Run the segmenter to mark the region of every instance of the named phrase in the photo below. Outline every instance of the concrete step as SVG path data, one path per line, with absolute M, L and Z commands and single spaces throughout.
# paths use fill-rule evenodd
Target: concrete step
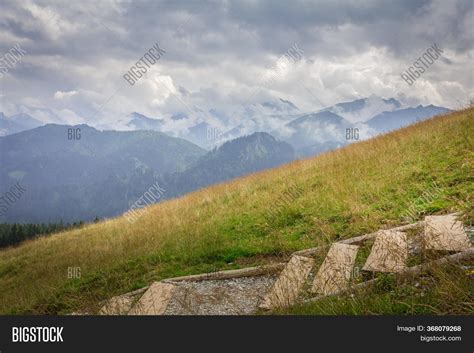
M 133 298 L 125 295 L 120 295 L 122 296 L 117 296 L 112 298 L 108 300 L 106 304 L 100 309 L 99 314 L 102 315 L 125 315 L 129 312 L 132 307 L 133 303 Z
M 268 310 L 276 308 L 287 307 L 294 304 L 314 264 L 314 259 L 302 256 L 293 255 L 290 260 L 282 271 L 269 293 L 265 297 L 263 303 L 258 307 Z
M 136 303 L 128 313 L 130 315 L 162 315 L 165 311 L 173 295 L 175 289 L 175 285 L 167 283 L 159 282 L 153 282 L 147 290 L 143 295 Z
M 334 294 L 347 289 L 348 288 L 355 262 L 359 246 L 355 245 L 349 245 L 341 243 L 333 243 L 330 248 L 324 261 L 319 269 L 312 286 L 312 292 L 324 295 Z
M 133 305 L 149 287 L 145 287 L 140 289 L 117 296 L 113 297 L 106 301 L 100 310 L 98 315 L 127 315 Z
M 378 232 L 370 253 L 363 268 L 364 271 L 383 272 L 400 272 L 406 269 L 406 262 L 408 258 L 408 245 L 406 233 L 398 231 L 388 230 L 382 230 Z
M 444 216 L 429 216 L 425 217 L 425 224 L 424 245 L 425 249 L 436 250 L 457 251 L 461 251 L 471 247 L 471 242 L 465 230 L 462 222 L 456 220 L 455 215 L 446 215 Z

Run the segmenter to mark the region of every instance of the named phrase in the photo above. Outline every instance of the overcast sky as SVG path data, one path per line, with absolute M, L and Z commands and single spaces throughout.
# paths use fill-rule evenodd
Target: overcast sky
M 301 111 L 308 112 L 333 104 L 375 94 L 387 98 L 394 97 L 409 105 L 432 104 L 453 108 L 474 98 L 474 12 L 472 0 L 446 1 L 334 1 L 150 1 L 36 1 L 0 0 L 0 58 L 16 45 L 27 53 L 0 78 L 0 111 L 10 114 L 26 112 L 43 121 L 63 123 L 86 123 L 98 127 L 117 128 L 130 113 L 136 111 L 159 119 L 179 113 L 226 119 L 246 105 L 281 98 L 293 102 Z M 435 42 L 444 52 L 411 87 L 399 76 Z M 122 77 L 156 42 L 165 52 L 157 63 L 151 66 L 144 77 L 132 86 Z M 291 48 L 297 48 L 299 54 L 295 60 L 278 61 Z

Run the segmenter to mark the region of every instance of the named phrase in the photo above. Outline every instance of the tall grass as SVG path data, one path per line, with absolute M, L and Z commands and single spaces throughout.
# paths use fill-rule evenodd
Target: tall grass
M 438 198 L 422 206 L 419 218 L 426 214 L 463 211 L 465 222 L 472 224 L 474 131 L 473 108 L 445 116 L 441 116 L 398 131 L 318 156 L 207 188 L 151 207 L 132 225 L 123 217 L 108 220 L 82 228 L 26 242 L 19 246 L 0 251 L 0 313 L 63 313 L 81 309 L 96 310 L 99 302 L 112 296 L 144 286 L 155 280 L 173 276 L 261 263 L 267 257 L 285 257 L 292 251 L 362 234 L 402 223 L 402 214 L 434 182 L 443 186 Z M 271 208 L 289 188 L 295 185 L 302 191 L 291 202 L 283 205 L 275 217 L 268 217 Z M 68 267 L 80 267 L 82 278 L 68 279 Z

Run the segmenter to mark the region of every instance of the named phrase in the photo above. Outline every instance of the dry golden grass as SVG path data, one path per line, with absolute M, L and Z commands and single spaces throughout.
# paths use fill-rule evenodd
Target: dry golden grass
M 132 225 L 123 217 L 88 225 L 82 228 L 25 242 L 19 246 L 0 251 L 0 313 L 58 313 L 87 308 L 95 310 L 100 300 L 143 286 L 154 280 L 175 275 L 200 272 L 216 266 L 224 268 L 235 266 L 236 259 L 264 254 L 286 254 L 291 251 L 338 239 L 364 234 L 382 227 L 401 223 L 401 215 L 433 181 L 444 186 L 440 198 L 424 206 L 424 213 L 441 213 L 454 210 L 465 210 L 468 223 L 472 221 L 473 169 L 473 108 L 462 111 L 435 118 L 398 131 L 318 156 L 214 186 L 152 206 Z M 295 184 L 303 190 L 303 194 L 281 209 L 279 216 L 269 224 L 266 218 L 270 208 L 289 187 Z M 67 279 L 68 267 L 81 267 L 81 279 Z

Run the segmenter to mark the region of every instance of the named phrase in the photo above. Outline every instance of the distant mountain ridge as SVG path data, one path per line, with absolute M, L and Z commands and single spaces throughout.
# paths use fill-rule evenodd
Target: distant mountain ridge
M 330 129 L 329 135 L 333 142 L 341 142 L 342 131 L 336 133 L 335 129 L 353 124 L 367 124 L 358 129 L 365 128 L 364 138 L 404 126 L 417 120 L 428 118 L 438 114 L 448 112 L 447 108 L 432 106 L 405 107 L 395 98 L 386 99 L 373 95 L 368 97 L 338 103 L 313 112 L 304 113 L 290 100 L 282 98 L 272 98 L 261 102 L 242 105 L 229 116 L 214 107 L 209 109 L 194 107 L 188 112 L 176 112 L 167 117 L 154 118 L 138 112 L 130 113 L 125 120 L 118 120 L 118 124 L 124 127 L 120 130 L 149 130 L 162 132 L 174 137 L 184 138 L 208 150 L 227 141 L 259 131 L 268 133 L 292 144 L 295 149 L 305 148 L 311 145 L 322 144 L 329 141 L 321 137 Z M 0 112 L 0 136 L 27 130 L 44 124 L 26 114 L 19 114 L 8 118 Z M 304 137 L 304 144 L 300 141 L 301 133 L 298 128 L 302 120 L 308 123 L 315 123 L 313 116 L 325 113 L 331 113 L 346 121 L 333 121 L 334 125 L 332 131 L 329 127 L 331 122 L 325 122 L 326 127 L 322 130 L 315 126 L 314 138 Z M 417 115 L 416 120 L 404 115 L 405 113 Z M 396 118 L 401 120 L 400 124 L 395 123 Z M 190 117 L 194 111 L 196 118 Z M 296 131 L 292 131 L 292 127 L 296 127 Z
M 127 123 L 127 126 L 134 129 L 135 130 L 147 130 L 160 131 L 162 128 L 164 123 L 162 119 L 157 119 L 146 117 L 145 115 L 135 112 L 129 115 L 132 119 Z
M 402 109 L 389 112 L 383 112 L 377 115 L 368 121 L 367 124 L 379 132 L 388 132 L 414 123 L 431 117 L 436 115 L 445 114 L 451 111 L 449 109 L 432 105 L 426 106 L 419 105 L 419 107 Z
M 362 98 L 352 101 L 338 103 L 330 107 L 323 109 L 323 111 L 331 111 L 337 113 L 351 112 L 360 111 L 366 106 L 370 98 Z M 402 106 L 400 102 L 394 98 L 385 99 L 381 98 L 381 102 L 388 105 L 392 105 L 395 109 L 400 109 Z M 367 119 L 371 119 L 368 116 Z
M 10 208 L 1 221 L 43 222 L 50 221 L 68 221 L 90 220 L 97 216 L 106 217 L 117 215 L 127 209 L 129 205 L 142 195 L 145 189 L 154 183 L 158 175 L 183 170 L 205 154 L 204 150 L 188 141 L 168 136 L 160 132 L 148 131 L 119 132 L 115 131 L 99 131 L 86 125 L 69 126 L 63 125 L 49 124 L 41 127 L 0 138 L 0 193 L 4 192 L 17 181 L 28 190 L 21 199 Z M 70 139 L 69 129 L 77 130 L 80 134 L 80 139 Z
M 401 103 L 394 98 L 386 99 L 373 96 L 371 97 L 337 104 L 313 113 L 299 115 L 293 120 L 285 124 L 284 129 L 276 129 L 272 134 L 291 144 L 296 150 L 297 156 L 302 157 L 314 155 L 343 146 L 349 143 L 374 136 L 380 133 L 385 133 L 440 114 L 449 113 L 449 109 L 432 105 L 403 108 Z M 351 131 L 357 131 L 357 140 L 352 138 Z
M 289 136 L 282 137 L 285 141 L 291 144 L 297 151 L 298 155 L 303 156 L 308 156 L 311 150 L 324 152 L 326 149 L 324 145 L 328 146 L 341 145 L 346 143 L 345 138 L 345 129 L 353 125 L 340 116 L 330 111 L 320 111 L 322 112 L 313 113 L 301 116 L 290 122 L 285 125 L 286 131 L 290 131 Z M 310 146 L 319 146 L 312 150 Z
M 292 145 L 296 152 L 296 156 L 304 157 L 320 153 L 356 141 L 346 139 L 346 129 L 355 128 L 359 133 L 360 139 L 364 139 L 405 126 L 416 121 L 425 119 L 450 111 L 448 109 L 431 105 L 412 108 L 403 106 L 401 102 L 394 98 L 386 99 L 373 95 L 369 97 L 339 103 L 314 112 L 303 113 L 290 101 L 281 98 L 277 101 L 272 101 L 249 105 L 247 111 L 240 120 L 238 124 L 223 131 L 219 131 L 220 140 L 209 140 L 206 129 L 217 130 L 214 126 L 202 121 L 191 127 L 183 137 L 203 147 L 208 148 L 239 137 L 251 134 L 256 131 L 266 132 Z M 273 110 L 275 114 L 256 114 L 258 105 Z M 395 118 L 390 122 L 383 119 L 378 121 L 381 115 Z M 416 115 L 415 119 L 407 118 L 403 115 L 412 113 Z M 400 124 L 395 123 L 397 119 L 402 120 Z
M 225 181 L 251 173 L 265 169 L 272 168 L 291 161 L 295 156 L 293 148 L 286 142 L 278 141 L 268 133 L 261 132 L 257 132 L 253 134 L 235 139 L 225 143 L 221 146 L 207 153 L 186 170 L 166 176 L 162 180 L 163 186 L 168 190 L 167 197 L 174 197 L 206 186 Z
M 269 99 L 259 103 L 253 103 L 240 107 L 233 115 L 236 122 L 232 123 L 224 113 L 216 109 L 209 109 L 208 113 L 221 122 L 205 119 L 205 109 L 197 108 L 197 113 L 204 115 L 194 119 L 188 113 L 176 112 L 169 118 L 152 118 L 138 112 L 131 113 L 124 122 L 127 130 L 138 131 L 156 131 L 178 138 L 183 138 L 204 149 L 209 150 L 228 141 L 257 132 L 266 132 L 280 140 L 289 143 L 295 151 L 295 158 L 301 158 L 318 154 L 358 140 L 347 138 L 347 129 L 356 129 L 358 139 L 365 139 L 441 114 L 448 113 L 449 109 L 432 105 L 412 107 L 405 107 L 395 98 L 386 99 L 373 95 L 368 97 L 334 104 L 314 112 L 304 113 L 291 101 L 283 98 Z M 0 112 L 0 135 L 26 130 L 42 123 L 26 114 L 7 118 Z
M 110 217 L 122 214 L 152 185 L 157 183 L 166 190 L 162 198 L 171 198 L 202 187 L 264 169 L 278 166 L 294 159 L 294 152 L 291 146 L 265 133 L 257 133 L 228 142 L 220 147 L 208 152 L 190 142 L 155 131 L 99 131 L 86 125 L 74 126 L 50 124 L 41 127 L 0 138 L 0 195 L 17 182 L 26 189 L 22 197 L 5 212 L 0 215 L 0 222 L 59 222 L 90 221 L 97 217 Z M 77 139 L 70 139 L 70 129 L 78 130 Z
M 4 113 L 0 112 L 0 136 L 4 136 L 20 132 L 38 127 L 44 124 L 44 123 L 34 118 L 27 114 L 21 113 L 17 114 L 7 117 Z

